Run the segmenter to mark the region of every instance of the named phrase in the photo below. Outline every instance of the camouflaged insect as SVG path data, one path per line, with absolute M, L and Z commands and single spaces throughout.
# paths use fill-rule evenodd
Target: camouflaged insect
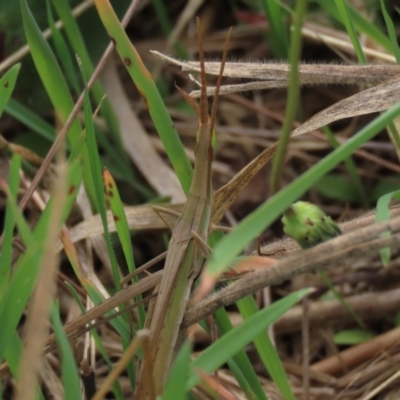
M 323 211 L 316 206 L 308 202 L 298 201 L 289 207 L 282 218 L 282 222 L 284 226 L 284 231 L 288 236 L 292 238 L 303 248 L 309 248 L 339 235 L 342 233 L 340 229 L 330 216 L 326 215 Z

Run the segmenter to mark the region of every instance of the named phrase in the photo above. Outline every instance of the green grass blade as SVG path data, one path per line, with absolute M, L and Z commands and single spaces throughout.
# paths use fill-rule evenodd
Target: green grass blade
M 267 20 L 269 25 L 268 42 L 272 49 L 277 59 L 287 59 L 289 51 L 289 41 L 288 36 L 287 24 L 284 20 L 286 16 L 282 11 L 282 7 L 279 3 L 279 1 L 273 0 L 262 0 L 261 3 Z
M 193 169 L 185 153 L 184 149 L 168 112 L 165 106 L 158 90 L 149 72 L 143 63 L 139 55 L 124 31 L 108 0 L 95 0 L 95 4 L 101 19 L 110 37 L 113 42 L 120 57 L 128 71 L 140 94 L 143 98 L 145 102 L 156 129 L 162 141 L 168 156 L 185 193 L 189 193 L 192 177 Z
M 357 171 L 356 165 L 352 157 L 350 157 L 344 160 L 345 165 L 348 171 L 355 189 L 361 202 L 366 209 L 369 205 L 368 203 L 368 199 L 362 184 L 361 179 Z M 330 145 L 335 149 L 339 147 L 340 145 L 336 138 L 332 132 L 328 127 L 323 127 L 322 130 L 326 136 Z
M 62 378 L 64 390 L 64 399 L 81 399 L 80 385 L 80 381 L 74 356 L 71 348 L 62 326 L 59 314 L 59 308 L 57 303 L 52 309 L 51 316 L 55 337 L 61 354 L 61 364 Z
M 397 40 L 397 36 L 395 27 L 393 21 L 387 11 L 383 0 L 380 0 L 381 10 L 382 10 L 382 14 L 384 18 L 390 41 L 392 46 L 391 47 L 393 53 L 395 57 L 398 64 L 400 64 L 400 48 Z
M 344 0 L 335 0 L 336 4 L 338 8 L 343 22 L 349 35 L 356 53 L 359 63 L 366 64 L 367 62 L 357 35 L 355 31 L 354 25 L 351 18 L 350 19 L 349 8 Z M 399 136 L 395 124 L 391 123 L 389 127 L 392 137 L 397 144 L 398 149 L 399 147 L 398 141 Z M 397 41 L 395 38 L 395 43 L 398 49 Z M 388 17 L 386 22 L 391 21 Z M 391 41 L 391 46 L 393 46 L 393 41 Z
M 242 349 L 228 361 L 227 360 L 228 365 L 243 391 L 248 398 L 253 398 L 255 395 L 258 400 L 267 400 L 267 397 L 263 388 L 245 351 Z M 224 308 L 221 308 L 215 312 L 215 320 L 218 331 L 221 336 L 224 335 L 233 329 L 233 326 L 227 313 Z
M 91 60 L 84 40 L 76 20 L 72 14 L 72 11 L 69 2 L 65 0 L 53 0 L 52 2 L 60 18 L 63 23 L 64 29 L 70 44 L 73 49 L 74 53 L 78 55 L 82 63 L 86 76 L 90 76 L 94 73 L 94 68 Z M 105 92 L 102 86 L 99 82 L 95 82 L 91 90 L 97 103 L 102 105 L 101 113 L 104 117 L 109 130 L 113 134 L 119 132 L 119 126 L 111 106 L 108 99 L 104 99 Z
M 7 289 L 11 270 L 13 233 L 15 225 L 15 219 L 9 203 L 6 208 L 3 233 L 3 239 L 0 256 L 0 302 Z M 17 198 L 20 181 L 21 158 L 19 154 L 14 154 L 11 161 L 9 177 L 9 188 L 12 198 L 16 199 Z M 9 198 L 7 202 L 8 204 L 11 200 Z
M 47 16 L 49 25 L 57 54 L 60 62 L 63 67 L 63 70 L 72 88 L 77 96 L 80 92 L 79 83 L 75 68 L 76 65 L 73 61 L 71 54 L 63 37 L 60 31 L 56 28 L 51 7 L 49 0 L 46 0 L 46 4 Z
M 110 372 L 113 368 L 113 365 L 108 355 L 98 334 L 95 328 L 91 330 L 91 334 L 93 337 L 97 348 L 103 358 L 107 364 Z M 77 303 L 80 309 L 83 314 L 87 311 L 82 302 L 80 297 L 72 285 L 66 282 L 65 283 L 69 290 L 72 296 Z M 117 379 L 113 384 L 113 392 L 117 400 L 124 400 L 124 396 L 119 382 Z
M 323 176 L 347 158 L 364 143 L 371 139 L 391 121 L 400 114 L 400 104 L 398 104 L 383 113 L 352 137 L 344 144 L 331 153 L 312 167 L 300 177 L 277 193 L 250 215 L 240 222 L 236 228 L 222 239 L 215 247 L 206 267 L 208 275 L 217 276 L 227 268 L 241 251 L 265 229 L 269 227 L 288 207 L 302 195 Z
M 43 37 L 30 11 L 26 0 L 20 0 L 22 18 L 26 36 L 36 68 L 53 105 L 59 121 L 65 123 L 74 105 L 73 100 L 62 72 L 56 59 L 49 45 Z M 83 175 L 86 189 L 91 200 L 93 200 L 94 192 L 88 168 L 86 168 L 89 162 L 87 150 L 84 146 L 82 152 L 84 163 Z M 76 117 L 68 132 L 68 138 L 71 148 L 78 141 L 82 130 L 81 125 Z
M 255 395 L 258 400 L 266 400 L 267 398 L 263 389 L 245 351 L 241 350 L 227 362 L 229 367 L 234 375 L 241 388 L 248 398 L 253 398 Z M 221 336 L 229 332 L 233 327 L 225 308 L 221 308 L 215 312 L 215 321 L 218 331 Z M 215 231 L 209 236 L 209 245 L 213 248 L 223 236 L 223 232 Z M 208 326 L 203 326 L 206 331 Z
M 234 357 L 233 357 L 227 361 L 227 366 L 228 364 L 229 369 L 235 378 L 240 387 L 247 398 L 255 399 L 259 399 L 259 397 L 255 396 L 253 389 L 248 383 L 244 376 L 242 372 L 242 370 L 236 362 Z M 254 371 L 254 367 L 250 364 L 250 369 Z M 268 398 L 264 392 L 264 397 L 261 398 L 269 399 Z
M 9 195 L 10 203 L 17 226 L 27 250 L 18 260 L 15 266 L 5 294 L 0 303 L 0 323 L 4 339 L 0 341 L 0 360 L 2 359 L 12 333 L 16 328 L 26 306 L 28 300 L 35 286 L 35 283 L 42 264 L 42 259 L 45 248 L 44 244 L 47 238 L 48 227 L 55 205 L 52 196 L 34 229 L 33 234 L 30 230 L 14 199 Z M 65 221 L 70 212 L 75 199 L 81 176 L 80 164 L 76 163 L 70 167 L 68 174 L 68 185 L 69 191 L 63 208 L 62 221 Z M 8 311 L 12 309 L 12 314 Z
M 392 51 L 392 46 L 390 41 L 382 32 L 378 27 L 368 20 L 357 11 L 354 7 L 347 3 L 347 10 L 349 14 L 349 18 L 357 31 L 364 34 L 390 52 Z M 317 3 L 329 14 L 338 21 L 343 22 L 339 11 L 333 1 L 319 0 L 312 0 Z
M 111 320 L 110 323 L 118 333 L 120 335 L 122 343 L 123 351 L 127 350 L 131 342 L 133 336 L 134 336 L 130 326 L 128 324 L 123 317 L 125 315 L 120 315 Z M 136 374 L 133 361 L 132 359 L 127 365 L 126 368 L 131 386 L 132 390 L 136 385 Z M 136 355 L 140 358 L 142 357 L 142 352 L 139 348 Z
M 124 342 L 129 343 L 132 337 L 132 333 L 129 326 L 120 314 L 116 317 L 111 319 L 110 323 L 115 329 L 118 333 Z M 102 296 L 93 285 L 85 284 L 84 288 L 88 294 L 95 305 L 101 304 L 104 300 L 103 296 Z M 115 313 L 113 310 L 104 314 L 107 317 L 112 317 Z
M 329 173 L 320 179 L 313 187 L 318 193 L 329 199 L 337 200 L 343 204 L 350 203 L 360 204 L 360 193 L 357 191 L 353 180 L 349 178 L 346 174 L 340 173 Z
M 288 97 L 285 113 L 285 117 L 279 142 L 273 162 L 271 176 L 271 192 L 274 193 L 279 190 L 288 146 L 291 132 L 296 113 L 298 111 L 300 90 L 298 69 L 301 52 L 301 30 L 307 7 L 307 0 L 298 0 L 296 5 L 295 16 L 295 21 L 291 36 L 291 41 L 289 57 L 290 65 Z
M 37 243 L 29 247 L 23 256 L 21 256 L 15 266 L 15 271 L 9 284 L 7 293 L 3 297 L 0 307 L 0 321 L 2 328 L 2 339 L 0 342 L 0 361 L 2 360 L 6 350 L 10 343 L 13 333 L 16 329 L 27 303 L 29 297 L 34 287 L 34 283 L 39 271 L 43 250 L 43 246 L 39 246 Z M 13 309 L 12 313 L 8 310 Z
M 73 107 L 74 104 L 65 79 L 57 61 L 50 47 L 42 35 L 40 30 L 35 21 L 28 7 L 26 0 L 20 0 L 22 14 L 26 37 L 38 72 L 58 116 L 61 121 L 65 121 Z M 71 145 L 77 140 L 82 129 L 76 118 L 67 135 Z
M 190 360 L 191 348 L 190 343 L 186 341 L 181 348 L 175 359 L 170 372 L 168 376 L 164 391 L 162 396 L 162 400 L 186 400 L 186 392 L 187 394 L 186 384 L 189 372 L 189 364 Z
M 375 336 L 374 334 L 365 330 L 359 329 L 354 329 L 350 330 L 342 331 L 333 336 L 333 340 L 335 344 L 340 345 L 354 346 L 373 339 Z
M 337 290 L 327 274 L 326 274 L 325 270 L 318 268 L 317 271 L 319 275 L 325 284 L 334 295 L 336 298 L 347 312 L 352 316 L 355 322 L 359 325 L 361 329 L 366 330 L 367 328 L 362 319 L 358 316 L 356 312 L 346 300 L 338 290 Z
M 336 5 L 339 11 L 340 17 L 341 17 L 341 21 L 344 25 L 346 29 L 352 43 L 358 59 L 359 63 L 363 64 L 367 64 L 366 58 L 364 54 L 355 29 L 347 8 L 347 3 L 343 0 L 335 0 Z
M 82 176 L 82 167 L 79 159 L 70 165 L 68 173 L 68 181 L 67 185 L 68 191 L 67 196 L 62 212 L 62 221 L 65 221 L 68 217 L 71 211 L 73 205 L 81 182 Z M 35 240 L 40 240 L 47 237 L 47 228 L 49 221 L 52 217 L 52 210 L 54 206 L 55 208 L 53 197 L 52 195 L 47 205 L 33 231 L 35 236 Z
M 7 362 L 11 372 L 15 379 L 18 375 L 19 366 L 23 351 L 23 345 L 21 340 L 16 330 L 10 335 L 8 347 L 5 352 L 5 358 Z
M 9 339 L 9 344 L 5 352 L 5 358 L 13 377 L 17 379 L 19 368 L 19 366 L 23 351 L 24 350 L 22 342 L 16 330 L 11 335 Z M 45 399 L 41 390 L 39 386 L 37 388 L 37 395 L 39 400 L 43 400 Z
M 115 173 L 115 175 L 122 180 L 131 184 L 134 189 L 141 193 L 145 194 L 146 197 L 151 198 L 154 196 L 148 196 L 149 190 L 147 187 L 147 191 L 141 188 L 146 186 L 140 184 L 134 174 L 132 168 L 122 144 L 118 145 L 119 140 L 119 136 L 118 132 L 113 132 L 112 135 L 115 140 L 109 140 L 112 138 L 106 132 L 95 125 L 95 130 L 99 148 L 105 149 L 106 151 L 102 159 L 106 167 Z
M 389 131 L 391 135 L 390 136 L 391 139 L 393 144 L 395 145 L 397 150 L 399 150 L 400 148 L 400 136 L 395 124 L 394 124 L 393 120 L 390 124 L 388 124 Z
M 279 356 L 267 332 L 264 331 L 254 338 L 254 343 L 258 353 L 266 369 L 279 389 L 284 399 L 289 400 L 295 400 L 291 387 Z M 240 312 L 240 313 L 245 321 L 254 315 L 259 311 L 256 302 L 252 296 L 248 296 L 236 302 Z
M 121 289 L 119 269 L 111 241 L 107 220 L 105 198 L 101 170 L 100 158 L 97 149 L 94 126 L 92 118 L 92 113 L 89 96 L 86 84 L 86 78 L 82 67 L 81 72 L 85 82 L 84 105 L 84 111 L 87 145 L 89 156 L 89 165 L 94 187 L 95 201 L 100 214 L 103 226 L 107 248 L 113 272 L 114 283 L 117 290 Z M 111 322 L 121 336 L 124 349 L 128 348 L 130 341 L 130 333 L 126 323 L 124 325 L 123 316 Z M 133 388 L 135 384 L 135 374 L 132 361 L 127 367 L 129 377 Z M 97 291 L 93 291 L 88 293 L 91 297 L 97 295 Z M 86 291 L 93 287 L 85 286 Z M 98 300 L 102 301 L 102 297 Z M 98 303 L 94 300 L 97 305 Z
M 5 112 L 7 113 L 44 138 L 53 143 L 55 135 L 55 130 L 53 126 L 30 110 L 30 109 L 25 106 L 17 101 L 11 98 L 6 107 Z
M 8 192 L 7 206 L 11 211 L 18 230 L 18 232 L 24 245 L 27 247 L 34 242 L 34 237 L 28 224 L 22 213 L 21 213 L 16 204 L 16 197 L 13 197 L 11 193 Z M 7 186 L 2 182 L 3 190 Z
M 206 373 L 212 373 L 230 358 L 236 354 L 240 350 L 249 343 L 258 335 L 274 322 L 289 309 L 306 295 L 310 293 L 310 289 L 304 289 L 289 295 L 273 304 L 267 308 L 258 312 L 240 325 L 229 332 L 216 341 L 200 354 L 198 358 L 191 363 L 192 369 L 191 375 L 187 384 L 187 388 L 190 389 L 200 382 L 200 377 L 195 373 L 195 369 L 199 369 Z
M 20 64 L 16 64 L 8 70 L 6 74 L 0 79 L 0 118 L 7 104 L 10 99 L 14 89 L 18 75 L 21 66 Z
M 163 0 L 152 0 L 153 5 L 159 22 L 162 30 L 165 36 L 168 37 L 172 31 L 172 25 L 168 16 L 168 11 L 164 4 Z M 175 51 L 179 57 L 179 58 L 187 60 L 188 59 L 188 55 L 184 47 L 178 42 L 173 45 Z
M 110 156 L 115 164 L 120 170 L 124 171 L 125 179 L 133 181 L 133 177 L 129 160 L 121 141 L 119 124 L 116 118 L 111 104 L 105 94 L 103 87 L 98 80 L 92 86 L 91 92 L 97 104 L 101 104 L 100 113 L 103 117 L 106 123 L 109 132 L 113 139 L 113 145 L 106 147 Z M 78 54 L 81 61 L 87 77 L 91 76 L 94 72 L 94 68 L 85 43 L 76 20 L 73 16 L 70 5 L 67 0 L 53 0 L 53 4 L 59 16 L 63 23 L 66 34 L 75 54 Z M 108 142 L 107 138 L 102 132 L 101 137 Z
M 68 241 L 64 237 L 64 247 L 66 254 L 77 277 L 81 284 L 84 288 L 95 305 L 101 304 L 104 300 L 104 298 L 99 292 L 90 280 L 87 279 L 84 272 L 82 271 L 75 248 L 72 243 Z M 115 329 L 121 337 L 125 342 L 129 342 L 132 336 L 132 333 L 126 321 L 124 320 L 122 315 L 119 315 L 111 319 L 110 323 Z M 112 317 L 115 313 L 113 310 L 105 314 L 106 317 Z
M 71 163 L 75 162 L 78 158 L 81 153 L 83 146 L 87 145 L 86 144 L 86 132 L 84 129 L 81 134 L 78 140 L 74 145 L 70 154 L 68 158 L 68 162 Z
M 130 273 L 136 269 L 135 264 L 130 233 L 126 216 L 118 190 L 114 180 L 111 175 L 107 170 L 103 170 L 103 175 L 104 185 L 111 209 L 118 236 L 121 243 L 127 265 Z M 138 307 L 139 319 L 139 323 L 140 329 L 144 327 L 146 316 L 144 305 L 140 304 Z M 142 296 L 136 296 L 135 301 L 139 303 L 142 301 Z M 132 282 L 137 282 L 139 277 L 135 277 Z
M 376 222 L 382 222 L 390 219 L 390 204 L 393 199 L 400 200 L 400 191 L 395 191 L 384 195 L 380 197 L 377 203 L 376 210 Z M 383 264 L 385 267 L 389 264 L 391 256 L 391 251 L 389 247 L 380 249 L 380 257 Z M 386 237 L 390 235 L 390 232 L 385 232 L 381 234 L 381 237 Z
M 86 84 L 86 78 L 82 67 L 81 72 L 83 76 L 85 84 L 84 103 L 84 113 L 87 147 L 89 155 L 89 166 L 94 188 L 96 209 L 98 209 L 101 217 L 105 235 L 105 239 L 113 273 L 114 283 L 117 290 L 120 290 L 120 276 L 119 269 L 111 241 L 107 220 L 107 213 L 105 199 L 103 182 L 101 172 L 102 169 L 98 152 L 93 121 L 92 112 L 89 95 Z

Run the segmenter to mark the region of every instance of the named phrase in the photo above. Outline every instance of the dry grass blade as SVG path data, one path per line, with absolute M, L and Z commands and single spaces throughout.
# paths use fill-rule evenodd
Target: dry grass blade
M 162 273 L 160 270 L 160 272 L 153 274 L 126 288 L 117 293 L 113 296 L 107 299 L 102 303 L 92 308 L 84 314 L 69 323 L 65 327 L 65 332 L 70 341 L 71 340 L 80 336 L 87 331 L 86 325 L 90 322 L 96 319 L 101 318 L 108 312 L 136 297 L 137 296 L 142 294 L 158 285 L 161 279 Z M 55 349 L 55 340 L 54 335 L 51 335 L 46 342 L 45 352 Z
M 400 77 L 397 76 L 379 85 L 370 88 L 345 99 L 318 113 L 311 118 L 295 130 L 291 136 L 297 136 L 319 128 L 340 119 L 382 111 L 387 109 L 400 101 Z
M 153 211 L 153 207 L 145 205 L 143 206 L 128 206 L 124 208 L 126 216 L 128 221 L 128 225 L 131 230 L 144 230 L 165 229 L 165 222 Z M 69 230 L 70 238 L 73 243 L 89 237 L 103 234 L 103 226 L 99 215 L 94 216 L 86 219 Z M 107 220 L 110 232 L 112 233 L 116 231 L 115 225 L 113 222 L 113 216 L 110 210 L 107 213 Z M 162 208 L 167 208 L 178 212 L 182 212 L 183 204 L 165 204 Z M 177 217 L 169 214 L 165 214 L 164 217 L 172 227 L 176 223 Z M 58 245 L 58 250 L 61 251 L 62 246 L 61 241 Z
M 273 156 L 276 150 L 276 145 L 273 145 L 267 148 L 240 171 L 224 186 L 214 193 L 214 200 L 212 208 L 212 215 L 211 219 L 214 224 L 218 223 L 235 200 L 252 179 L 260 170 Z
M 186 5 L 174 27 L 171 33 L 168 38 L 167 45 L 167 49 L 169 49 L 173 46 L 180 36 L 185 26 L 192 20 L 199 8 L 205 0 L 189 0 Z
M 400 289 L 397 289 L 353 295 L 345 298 L 348 304 L 363 321 L 370 322 L 379 321 L 382 315 L 389 315 L 397 312 L 400 306 Z M 333 321 L 336 323 L 347 325 L 353 322 L 353 318 L 341 304 L 338 300 L 327 300 L 321 304 L 318 302 L 313 302 L 310 307 L 309 318 L 309 323 L 312 329 L 321 326 L 325 326 Z M 301 306 L 295 306 L 284 315 L 274 326 L 275 333 L 280 334 L 287 334 L 300 331 L 303 318 L 303 311 Z M 363 274 L 354 274 L 354 283 L 358 277 L 357 283 L 363 278 Z M 333 282 L 334 284 L 344 282 L 338 279 Z M 374 279 L 371 274 L 370 280 Z M 365 279 L 368 281 L 368 274 Z
M 150 335 L 148 331 L 143 330 L 138 332 L 135 338 L 130 345 L 114 369 L 107 377 L 103 383 L 101 387 L 96 393 L 92 400 L 99 400 L 103 399 L 105 395 L 109 392 L 113 383 L 124 370 L 133 357 L 137 352 L 140 346 L 148 348 L 150 339 L 149 340 Z M 151 392 L 152 398 L 155 398 L 155 394 Z
M 343 368 L 343 366 L 350 368 L 360 364 L 366 361 L 377 354 L 386 351 L 397 344 L 398 344 L 400 333 L 400 328 L 397 327 L 381 335 L 377 336 L 370 340 L 340 352 L 340 355 L 334 355 L 312 364 L 311 368 L 315 371 L 333 375 L 338 374 Z
M 396 65 L 365 65 L 363 66 L 355 65 L 321 64 L 301 64 L 299 67 L 299 74 L 300 84 L 305 86 L 328 85 L 332 84 L 340 85 L 379 84 L 400 74 L 400 68 Z M 255 81 L 249 83 L 226 85 L 221 87 L 220 94 L 236 93 L 244 91 L 261 90 L 276 88 L 283 88 L 287 87 L 288 75 L 290 68 L 288 64 L 276 62 L 257 63 L 251 62 L 231 62 L 226 64 L 224 75 L 229 78 L 242 79 L 250 79 Z M 172 64 L 181 67 L 183 71 L 191 72 L 200 70 L 198 62 L 183 62 L 162 54 L 156 51 L 151 51 L 154 56 Z M 219 62 L 206 62 L 206 73 L 216 75 L 220 64 Z M 189 94 L 194 98 L 200 97 L 200 90 L 195 90 Z M 215 88 L 209 87 L 206 94 L 210 96 L 215 94 Z
M 367 65 L 363 66 L 355 65 L 319 64 L 301 64 L 299 67 L 300 82 L 305 85 L 336 84 L 349 85 L 371 83 L 380 83 L 395 76 L 400 74 L 400 67 L 396 65 Z M 243 79 L 251 79 L 263 81 L 287 81 L 290 68 L 287 63 L 271 62 L 227 62 L 224 71 L 224 77 Z M 195 71 L 200 72 L 200 66 L 198 62 L 183 62 L 155 51 L 151 51 L 154 56 L 175 65 L 181 67 L 183 71 L 191 72 Z M 206 73 L 212 75 L 218 75 L 220 66 L 220 62 L 205 62 Z
M 297 136 L 319 128 L 340 119 L 382 111 L 388 109 L 400 100 L 399 90 L 400 86 L 400 68 L 396 65 L 367 65 L 363 66 L 351 65 L 319 64 L 304 64 L 299 67 L 300 85 L 318 85 L 337 84 L 344 85 L 373 84 L 377 85 L 341 101 L 315 115 L 294 131 L 291 136 Z M 237 85 L 229 85 L 226 89 L 222 88 L 221 93 L 231 93 L 240 91 L 257 90 L 287 86 L 289 65 L 281 63 L 227 63 L 223 76 L 241 79 L 252 79 L 258 81 Z M 185 71 L 199 71 L 199 64 L 195 62 L 181 62 L 153 50 L 155 56 L 180 67 Z M 220 62 L 207 62 L 206 67 L 206 72 L 215 75 Z M 199 97 L 199 90 L 191 93 L 191 97 Z M 209 88 L 209 95 L 214 93 L 215 89 Z

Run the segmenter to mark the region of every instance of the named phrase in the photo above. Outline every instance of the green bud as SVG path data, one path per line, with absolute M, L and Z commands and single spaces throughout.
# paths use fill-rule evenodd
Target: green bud
M 292 238 L 303 248 L 309 248 L 328 240 L 341 234 L 341 230 L 338 226 L 332 219 L 316 206 L 308 202 L 298 201 L 288 208 L 283 217 L 282 222 L 284 226 L 284 231 L 288 236 Z

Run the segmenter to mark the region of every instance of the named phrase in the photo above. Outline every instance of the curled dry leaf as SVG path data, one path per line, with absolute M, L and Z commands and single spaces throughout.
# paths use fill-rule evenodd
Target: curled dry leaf
M 292 136 L 298 136 L 329 124 L 330 123 L 345 118 L 377 112 L 385 110 L 391 107 L 400 101 L 400 76 L 397 76 L 383 83 L 365 90 L 347 98 L 331 106 L 315 115 L 292 132 Z

